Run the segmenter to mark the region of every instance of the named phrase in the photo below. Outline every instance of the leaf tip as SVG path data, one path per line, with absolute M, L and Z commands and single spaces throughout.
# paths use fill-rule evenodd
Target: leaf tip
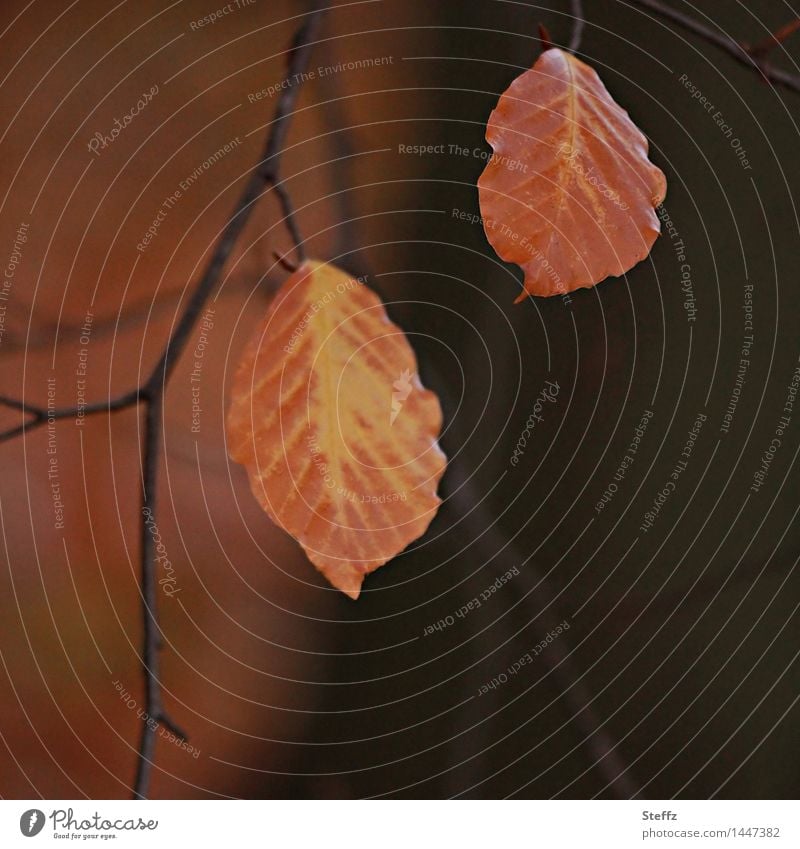
M 369 570 L 359 564 L 342 561 L 333 561 L 327 556 L 320 557 L 314 552 L 306 549 L 306 554 L 330 585 L 353 600 L 358 600 L 360 595 L 364 579 Z
M 348 570 L 348 573 L 341 573 L 336 576 L 326 576 L 334 587 L 354 601 L 358 600 L 363 585 L 364 575 L 357 574 L 355 570 Z
M 360 582 L 357 586 L 353 586 L 352 588 L 338 587 L 338 589 L 351 599 L 356 602 L 360 596 L 361 588 Z

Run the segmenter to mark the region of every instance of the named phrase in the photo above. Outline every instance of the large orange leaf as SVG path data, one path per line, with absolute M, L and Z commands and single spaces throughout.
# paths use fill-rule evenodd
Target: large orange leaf
M 517 303 L 529 294 L 544 296 L 562 294 L 622 274 L 647 256 L 661 226 L 654 210 L 665 198 L 666 182 L 663 172 L 649 161 L 647 139 L 610 95 L 594 70 L 564 50 L 553 48 L 543 52 L 532 68 L 515 79 L 504 93 L 490 116 L 485 135 L 494 152 L 478 182 L 480 203 L 487 238 L 502 259 L 519 264 L 525 272 L 524 290 Z
M 367 286 L 330 264 L 306 262 L 285 281 L 245 352 L 235 375 L 227 424 L 230 457 L 246 466 L 254 495 L 270 518 L 299 541 L 309 558 L 334 586 L 357 599 L 365 575 L 381 566 L 424 533 L 441 503 L 435 491 L 447 461 L 437 442 L 443 418 L 437 397 L 418 382 L 416 358 L 402 330 L 389 321 L 380 299 Z

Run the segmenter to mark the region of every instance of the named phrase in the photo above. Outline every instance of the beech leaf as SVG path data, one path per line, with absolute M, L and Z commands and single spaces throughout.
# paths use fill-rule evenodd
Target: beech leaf
M 647 256 L 661 228 L 655 209 L 666 195 L 666 180 L 661 170 L 649 161 L 647 139 L 610 95 L 592 67 L 559 48 L 551 48 L 542 53 L 532 68 L 515 79 L 500 98 L 487 123 L 486 138 L 494 151 L 478 182 L 480 206 L 487 238 L 502 259 L 520 265 L 525 272 L 524 289 L 517 302 L 529 295 L 550 296 L 597 284 L 609 276 L 621 275 Z
M 226 423 L 230 457 L 246 467 L 254 496 L 271 519 L 300 542 L 308 557 L 332 585 L 357 599 L 365 575 L 380 567 L 425 532 L 441 504 L 436 491 L 447 461 L 437 443 L 443 417 L 437 396 L 419 383 L 415 355 L 403 331 L 389 320 L 381 300 L 365 284 L 332 265 L 311 261 L 303 263 L 283 284 L 246 349 L 234 377 Z

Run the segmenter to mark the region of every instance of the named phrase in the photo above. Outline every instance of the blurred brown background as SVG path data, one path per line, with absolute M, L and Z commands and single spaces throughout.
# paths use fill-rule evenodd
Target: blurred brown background
M 175 570 L 179 593 L 161 597 L 165 702 L 199 756 L 162 739 L 158 744 L 153 796 L 590 796 L 612 792 L 564 684 L 577 679 L 641 796 L 791 797 L 797 794 L 798 592 L 798 409 L 759 493 L 748 491 L 777 425 L 798 356 L 796 158 L 800 95 L 775 90 L 716 50 L 615 0 L 590 0 L 581 52 L 651 140 L 652 158 L 669 177 L 666 207 L 684 243 L 699 315 L 688 323 L 673 242 L 662 236 L 650 258 L 627 276 L 571 296 L 513 306 L 521 274 L 497 261 L 478 226 L 457 213 L 478 214 L 475 181 L 483 166 L 485 121 L 500 92 L 538 55 L 537 26 L 543 21 L 560 44 L 570 35 L 569 3 L 375 1 L 332 4 L 292 124 L 283 168 L 310 254 L 369 277 L 418 351 L 424 380 L 441 394 L 448 424 L 442 445 L 454 460 L 443 487 L 448 500 L 427 537 L 371 578 L 358 604 L 330 590 L 290 539 L 272 527 L 250 496 L 243 470 L 227 464 L 222 427 L 227 380 L 240 349 L 284 274 L 271 255 L 291 248 L 273 197 L 261 203 L 218 290 L 202 368 L 200 432 L 192 433 L 190 378 L 199 328 L 168 388 L 158 524 Z M 45 406 L 51 378 L 57 407 L 75 405 L 84 347 L 87 401 L 132 389 L 151 368 L 262 145 L 284 71 L 284 51 L 309 5 L 258 0 L 197 27 L 219 3 L 78 3 L 8 3 L 0 53 L 3 187 L 0 244 L 4 268 L 22 223 L 28 232 L 7 296 L 0 392 Z M 6 797 L 127 797 L 133 780 L 138 721 L 114 682 L 141 704 L 138 573 L 139 419 L 130 411 L 43 428 L 2 446 L 0 612 L 0 794 Z M 754 42 L 798 14 L 790 4 L 723 2 L 674 5 Z M 486 696 L 476 693 L 565 618 L 563 669 L 544 657 Z M 743 331 L 743 289 L 753 283 L 755 345 L 730 432 L 719 429 L 737 377 Z M 652 530 L 638 530 L 680 455 L 698 411 L 707 416 L 687 469 Z M 548 378 L 562 389 L 517 468 L 508 463 L 535 399 Z M 422 634 L 516 565 L 515 586 L 441 633 Z M 654 412 L 634 465 L 605 511 L 595 511 L 645 410 Z M 232 150 L 188 184 L 143 252 L 137 248 L 165 202 L 204 161 L 233 141 Z M 684 74 L 715 106 L 747 152 L 747 171 L 719 126 L 679 79 Z M 155 85 L 158 92 L 105 149 L 88 150 Z M 56 457 L 65 528 L 56 528 L 50 463 Z M 398 145 L 443 144 L 448 153 L 412 156 Z M 789 69 L 800 48 L 790 41 L 775 61 Z M 2 411 L 3 427 L 19 422 L 16 412 Z

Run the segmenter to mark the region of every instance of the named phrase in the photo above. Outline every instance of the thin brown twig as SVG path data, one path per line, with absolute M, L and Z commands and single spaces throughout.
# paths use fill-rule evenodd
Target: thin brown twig
M 709 43 L 724 51 L 739 63 L 757 72 L 768 82 L 774 85 L 780 85 L 800 93 L 800 76 L 775 67 L 764 60 L 765 50 L 759 45 L 753 46 L 738 42 L 723 32 L 709 26 L 674 8 L 659 0 L 626 0 L 630 5 L 648 10 L 676 24 Z M 792 21 L 770 38 L 770 49 L 781 42 L 789 33 L 778 39 L 782 30 L 792 27 Z
M 459 515 L 469 515 L 481 532 L 471 543 L 471 548 L 485 564 L 485 568 L 499 577 L 511 566 L 525 563 L 526 582 L 529 586 L 526 592 L 512 580 L 504 586 L 514 596 L 525 611 L 536 608 L 539 612 L 529 624 L 538 637 L 545 637 L 556 629 L 563 617 L 556 613 L 558 607 L 555 594 L 546 578 L 523 552 L 500 531 L 493 516 L 485 509 L 483 498 L 457 463 L 451 463 L 448 472 L 452 493 L 450 497 Z M 619 750 L 618 743 L 594 709 L 592 694 L 565 643 L 556 641 L 540 659 L 552 676 L 573 723 L 583 738 L 582 742 L 587 751 L 591 763 L 603 777 L 612 795 L 622 799 L 632 798 L 638 791 L 635 780 Z M 447 394 L 446 384 L 437 378 L 439 393 Z
M 792 34 L 800 28 L 800 17 L 791 21 L 783 26 L 763 40 L 753 45 L 749 45 L 745 42 L 745 46 L 751 56 L 762 56 L 769 52 L 776 46 L 781 44 Z
M 173 289 L 160 293 L 155 297 L 149 295 L 138 298 L 118 314 L 94 315 L 92 323 L 92 339 L 114 336 L 118 338 L 120 333 L 150 323 L 167 315 L 174 315 L 176 302 L 183 296 L 181 290 Z M 2 341 L 3 350 L 9 353 L 29 352 L 53 345 L 54 339 L 69 338 L 81 335 L 83 324 L 82 320 L 78 322 L 53 321 L 32 326 L 30 334 L 26 329 L 7 326 Z M 218 300 L 224 297 L 239 296 L 242 291 L 249 291 L 252 286 L 252 277 L 244 272 L 227 277 L 224 287 L 217 296 Z
M 5 396 L 0 395 L 0 405 L 19 410 L 32 417 L 19 425 L 0 432 L 0 442 L 8 441 L 28 431 L 40 427 L 53 420 L 65 418 L 74 418 L 81 414 L 88 415 L 96 413 L 117 411 L 133 406 L 137 401 L 139 394 L 138 389 L 120 396 L 79 407 L 72 407 L 57 409 L 49 409 Z
M 306 257 L 291 198 L 280 178 L 279 167 L 288 128 L 299 91 L 298 84 L 282 90 L 261 161 L 249 181 L 226 226 L 205 271 L 148 380 L 137 389 L 114 398 L 80 407 L 85 415 L 129 409 L 143 402 L 146 408 L 143 448 L 143 515 L 156 509 L 157 471 L 163 413 L 163 391 L 210 294 L 217 283 L 237 241 L 266 186 L 276 193 L 299 261 Z M 657 14 L 729 54 L 735 61 L 760 73 L 767 81 L 800 92 L 800 77 L 766 63 L 765 56 L 800 27 L 800 19 L 792 21 L 755 46 L 738 42 L 727 35 L 658 0 L 627 0 L 630 4 Z M 144 619 L 143 664 L 145 683 L 145 708 L 147 716 L 185 740 L 186 735 L 170 718 L 163 707 L 158 658 L 161 638 L 157 615 L 155 554 L 153 539 L 143 518 L 141 522 L 143 621 Z M 598 762 L 607 764 L 624 797 L 629 794 L 624 765 L 614 757 L 615 746 L 591 711 L 589 695 L 577 682 L 566 655 L 552 665 L 572 712 Z M 79 408 L 48 409 L 0 395 L 0 404 L 32 416 L 28 421 L 0 433 L 1 443 L 56 419 L 78 416 Z M 288 78 L 299 78 L 311 54 L 313 36 L 324 10 L 324 5 L 311 12 L 296 34 L 288 56 Z M 143 722 L 133 797 L 147 798 L 153 763 L 156 729 L 151 722 Z M 585 23 L 581 0 L 572 0 L 573 25 L 568 48 L 572 53 L 579 49 Z M 540 581 L 538 593 L 548 608 L 553 598 Z M 542 41 L 550 41 L 545 30 Z
M 299 266 L 294 264 L 286 258 L 287 257 L 273 250 L 273 257 L 281 266 L 283 268 L 293 274 L 297 270 Z
M 143 516 L 156 514 L 157 463 L 160 446 L 164 389 L 209 296 L 220 278 L 231 253 L 265 188 L 271 186 L 280 199 L 286 223 L 299 258 L 304 259 L 305 255 L 291 200 L 281 182 L 279 169 L 287 132 L 299 92 L 299 85 L 292 85 L 282 91 L 265 145 L 263 158 L 251 177 L 218 241 L 203 275 L 145 386 L 148 405 L 144 442 Z M 141 525 L 142 545 L 142 586 L 145 635 L 144 642 L 144 664 L 146 672 L 146 713 L 165 725 L 158 671 L 160 635 L 156 607 L 155 546 L 153 537 L 144 521 Z M 295 35 L 288 54 L 287 79 L 301 79 L 313 49 L 313 40 L 325 8 L 324 4 L 312 11 Z M 146 721 L 142 728 L 134 798 L 146 798 L 149 788 L 156 729 Z
M 142 614 L 144 627 L 142 661 L 145 686 L 145 720 L 142 724 L 133 794 L 136 799 L 148 798 L 158 725 L 164 726 L 184 741 L 188 736 L 169 716 L 164 708 L 159 670 L 159 653 L 162 643 L 157 610 L 157 577 L 155 543 L 146 519 L 155 515 L 161 428 L 163 423 L 163 392 L 207 300 L 219 280 L 237 242 L 257 203 L 268 188 L 274 191 L 281 204 L 285 223 L 300 262 L 306 257 L 291 198 L 280 177 L 280 162 L 300 87 L 296 84 L 282 90 L 265 144 L 262 158 L 254 170 L 218 240 L 204 273 L 187 303 L 156 365 L 143 385 L 118 397 L 77 407 L 51 409 L 1 395 L 0 404 L 30 417 L 19 425 L 0 432 L 1 443 L 58 419 L 122 410 L 143 405 L 145 409 L 142 461 L 142 516 L 140 521 Z M 287 56 L 287 79 L 301 80 L 314 46 L 313 39 L 326 7 L 324 2 L 311 11 L 296 33 Z
M 554 47 L 551 35 L 548 29 L 544 24 L 540 23 L 538 27 L 539 40 L 540 42 L 542 52 L 552 49 Z

